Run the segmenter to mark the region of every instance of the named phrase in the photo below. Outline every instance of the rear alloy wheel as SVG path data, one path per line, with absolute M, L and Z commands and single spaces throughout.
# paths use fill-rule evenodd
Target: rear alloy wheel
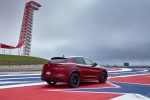
M 46 82 L 50 85 L 53 86 L 58 82 L 49 81 L 51 82 Z
M 99 83 L 106 83 L 107 79 L 107 73 L 106 72 L 102 72 L 99 80 Z
M 69 87 L 73 88 L 77 87 L 80 83 L 80 76 L 76 73 L 72 73 L 69 79 L 68 83 Z

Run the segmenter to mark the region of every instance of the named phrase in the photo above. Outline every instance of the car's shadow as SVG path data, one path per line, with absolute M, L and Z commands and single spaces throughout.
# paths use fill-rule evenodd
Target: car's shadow
M 87 81 L 85 82 L 81 82 L 79 86 L 76 88 L 91 88 L 94 87 L 92 88 L 97 87 L 104 85 L 99 83 L 100 82 L 94 81 Z M 53 89 L 72 89 L 74 88 L 70 88 L 67 83 L 59 83 L 55 84 L 57 85 L 51 86 L 47 84 L 48 85 L 43 85 L 42 88 Z M 107 83 L 106 82 L 106 84 L 107 84 Z

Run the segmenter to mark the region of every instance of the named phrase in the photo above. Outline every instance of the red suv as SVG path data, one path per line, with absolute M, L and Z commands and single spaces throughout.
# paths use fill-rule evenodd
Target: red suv
M 108 74 L 106 69 L 100 66 L 97 66 L 97 63 L 92 62 L 90 59 L 83 57 L 54 57 L 46 64 L 44 64 L 42 71 L 41 78 L 42 80 L 47 82 L 50 85 L 54 85 L 58 82 L 61 82 L 68 83 L 69 87 L 77 87 L 80 83 L 81 82 L 87 80 L 98 80 L 100 84 L 101 83 L 105 83 L 107 80 Z

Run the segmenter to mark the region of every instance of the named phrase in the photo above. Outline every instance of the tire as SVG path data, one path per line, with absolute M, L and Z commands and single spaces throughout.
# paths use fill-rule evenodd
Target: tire
M 58 82 L 49 81 L 51 82 L 46 82 L 50 85 L 53 86 Z
M 80 76 L 76 73 L 72 73 L 70 76 L 69 81 L 68 79 L 68 83 L 69 87 L 73 88 L 77 87 L 80 83 Z
M 107 79 L 107 73 L 106 72 L 102 72 L 99 80 L 99 83 L 106 83 Z

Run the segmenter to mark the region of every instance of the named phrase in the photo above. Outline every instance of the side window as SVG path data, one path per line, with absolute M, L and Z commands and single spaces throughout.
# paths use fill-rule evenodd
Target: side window
M 74 57 L 72 61 L 74 62 L 72 63 L 77 63 L 76 59 Z
M 94 63 L 90 60 L 86 58 L 84 58 L 84 60 L 87 66 L 88 65 L 94 65 Z
M 78 64 L 85 64 L 84 60 L 82 58 L 78 57 L 79 58 L 74 58 L 74 61 Z

